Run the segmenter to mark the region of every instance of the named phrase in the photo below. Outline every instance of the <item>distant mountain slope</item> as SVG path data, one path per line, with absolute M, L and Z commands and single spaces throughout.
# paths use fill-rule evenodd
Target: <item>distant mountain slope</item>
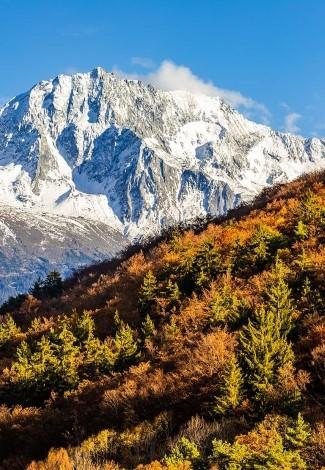
M 256 195 L 264 186 L 291 179 L 305 172 L 325 166 L 325 140 L 307 139 L 277 132 L 269 128 L 249 121 L 218 98 L 193 95 L 184 91 L 168 92 L 160 91 L 136 81 L 124 80 L 99 68 L 89 73 L 57 76 L 54 80 L 40 82 L 28 92 L 13 99 L 0 110 L 0 204 L 45 215 L 43 227 L 48 214 L 57 214 L 66 217 L 80 217 L 105 224 L 131 241 L 158 233 L 165 227 L 209 214 L 221 214 Z M 29 254 L 20 252 L 16 267 L 26 266 Z M 70 263 L 69 258 L 63 257 L 55 266 L 64 270 Z M 111 250 L 104 250 L 103 257 L 109 257 Z M 41 250 L 36 256 L 43 257 Z M 45 228 L 43 238 L 47 237 Z
M 39 276 L 44 279 L 50 270 L 57 269 L 64 275 L 72 274 L 74 269 L 114 256 L 126 247 L 126 239 L 118 232 L 102 222 L 50 214 L 42 214 L 7 206 L 0 205 L 0 262 L 1 266 L 0 277 L 0 303 L 10 296 L 15 295 L 19 292 L 26 292 Z

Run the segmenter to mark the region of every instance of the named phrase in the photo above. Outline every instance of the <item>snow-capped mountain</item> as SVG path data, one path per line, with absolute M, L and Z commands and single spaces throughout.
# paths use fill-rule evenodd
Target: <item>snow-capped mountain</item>
M 2 239 L 0 255 L 6 262 L 0 264 L 0 299 L 29 287 L 38 276 L 54 266 L 66 272 L 80 264 L 111 256 L 128 243 L 155 233 L 168 226 L 208 214 L 220 214 L 257 194 L 264 186 L 291 179 L 313 169 L 325 167 L 325 140 L 304 138 L 274 131 L 268 127 L 251 122 L 218 98 L 194 95 L 183 91 L 165 92 L 132 80 L 124 80 L 99 68 L 89 73 L 57 76 L 54 80 L 40 82 L 26 93 L 16 97 L 0 109 L 0 235 Z M 11 252 L 16 254 L 14 265 L 9 262 Z M 78 255 L 72 255 L 77 247 Z

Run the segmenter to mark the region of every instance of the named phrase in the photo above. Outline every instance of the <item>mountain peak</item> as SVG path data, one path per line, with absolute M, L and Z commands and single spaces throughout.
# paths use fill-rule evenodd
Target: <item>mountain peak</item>
M 103 224 L 132 242 L 160 232 L 167 227 L 210 215 L 225 214 L 228 210 L 253 197 L 265 186 L 292 179 L 306 171 L 325 167 L 325 141 L 316 139 L 312 141 L 274 131 L 267 127 L 253 123 L 219 99 L 182 92 L 164 92 L 137 82 L 127 81 L 98 67 L 88 73 L 58 76 L 55 80 L 41 82 L 30 91 L 10 101 L 0 112 L 0 201 L 2 205 L 31 214 L 78 219 L 82 233 L 85 221 Z M 70 241 L 63 264 L 73 267 L 71 250 L 80 249 Z M 41 264 L 49 265 L 40 245 L 38 255 Z M 19 237 L 19 226 L 7 224 L 8 230 Z M 85 249 L 82 243 L 80 256 L 82 260 Z M 10 247 L 16 247 L 12 236 Z
M 97 66 L 99 67 L 95 67 L 90 73 L 90 76 L 93 78 L 101 78 L 108 73 L 103 67 Z

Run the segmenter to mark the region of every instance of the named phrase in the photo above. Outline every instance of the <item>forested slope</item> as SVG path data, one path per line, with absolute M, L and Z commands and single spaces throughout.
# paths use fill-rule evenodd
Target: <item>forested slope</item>
M 101 264 L 82 271 L 64 284 L 53 272 L 45 283 L 35 284 L 32 293 L 4 305 L 0 331 L 1 363 L 0 456 L 3 469 L 153 469 L 321 469 L 325 464 L 325 281 L 325 173 L 307 176 L 265 192 L 249 207 L 241 207 L 223 220 L 211 222 L 191 230 L 175 231 L 120 261 Z

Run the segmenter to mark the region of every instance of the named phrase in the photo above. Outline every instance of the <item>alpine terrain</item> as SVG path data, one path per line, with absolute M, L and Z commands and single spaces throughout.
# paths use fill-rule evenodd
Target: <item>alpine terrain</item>
M 161 232 L 164 228 L 208 215 L 221 215 L 245 201 L 251 200 L 263 187 L 290 180 L 305 172 L 325 167 L 325 139 L 307 139 L 275 131 L 268 127 L 251 122 L 220 99 L 179 91 L 169 92 L 161 91 L 137 81 L 123 79 L 99 67 L 88 73 L 59 76 L 52 80 L 40 82 L 27 92 L 14 98 L 0 109 L 0 300 L 29 289 L 38 276 L 44 277 L 49 270 L 56 269 L 66 275 L 78 266 L 111 257 L 133 242 Z

